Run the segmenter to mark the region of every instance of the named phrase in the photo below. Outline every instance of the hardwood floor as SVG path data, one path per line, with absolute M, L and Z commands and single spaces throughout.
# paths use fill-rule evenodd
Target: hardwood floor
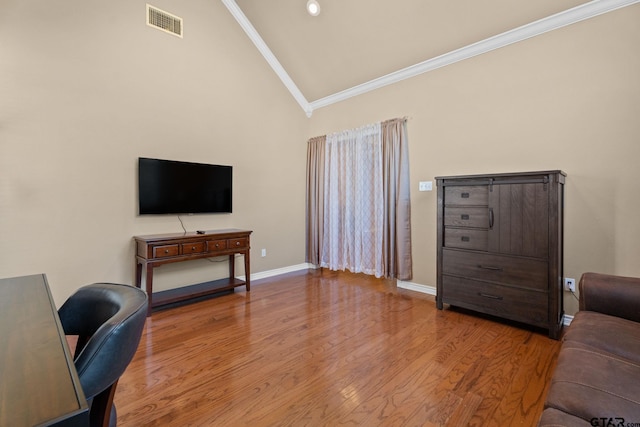
M 295 273 L 253 282 L 249 294 L 243 290 L 224 296 L 155 313 L 147 322 L 137 354 L 119 382 L 115 398 L 119 426 L 353 426 L 531 426 L 537 424 L 560 345 L 540 331 L 533 331 L 452 310 L 437 311 L 434 297 L 396 288 L 393 281 L 348 273 L 318 270 Z

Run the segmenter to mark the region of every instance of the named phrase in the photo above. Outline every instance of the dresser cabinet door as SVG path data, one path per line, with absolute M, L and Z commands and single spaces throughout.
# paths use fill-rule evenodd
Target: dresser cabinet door
M 549 193 L 548 184 L 542 183 L 528 183 L 526 184 L 509 184 L 493 185 L 489 193 L 489 211 L 490 223 L 488 234 L 488 252 L 541 258 L 548 257 L 549 239 Z

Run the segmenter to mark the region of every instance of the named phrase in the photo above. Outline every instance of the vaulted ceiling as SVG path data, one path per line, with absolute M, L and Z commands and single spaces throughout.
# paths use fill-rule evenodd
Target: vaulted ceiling
M 341 93 L 347 95 L 356 88 L 385 79 L 387 84 L 451 63 L 640 1 L 636 0 L 547 0 L 525 1 L 501 0 L 349 0 L 318 0 L 322 8 L 319 16 L 313 17 L 306 12 L 306 0 L 222 0 L 309 115 L 314 109 L 339 100 Z

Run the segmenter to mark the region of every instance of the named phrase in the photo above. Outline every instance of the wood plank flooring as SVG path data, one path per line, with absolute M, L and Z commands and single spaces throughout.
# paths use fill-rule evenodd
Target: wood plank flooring
M 437 311 L 433 297 L 397 288 L 393 281 L 348 273 L 319 270 L 294 273 L 253 282 L 249 294 L 240 288 L 235 293 L 155 313 L 147 322 L 137 354 L 118 384 L 115 399 L 120 427 L 165 426 L 482 426 L 535 425 L 541 413 L 548 383 L 556 363 L 560 344 L 539 331 L 533 331 L 450 309 Z

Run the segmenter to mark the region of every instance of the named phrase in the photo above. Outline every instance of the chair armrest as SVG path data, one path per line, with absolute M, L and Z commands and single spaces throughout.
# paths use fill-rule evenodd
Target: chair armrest
M 579 309 L 598 312 L 638 322 L 640 322 L 640 278 L 626 277 L 593 273 L 584 273 L 579 282 L 580 298 Z

